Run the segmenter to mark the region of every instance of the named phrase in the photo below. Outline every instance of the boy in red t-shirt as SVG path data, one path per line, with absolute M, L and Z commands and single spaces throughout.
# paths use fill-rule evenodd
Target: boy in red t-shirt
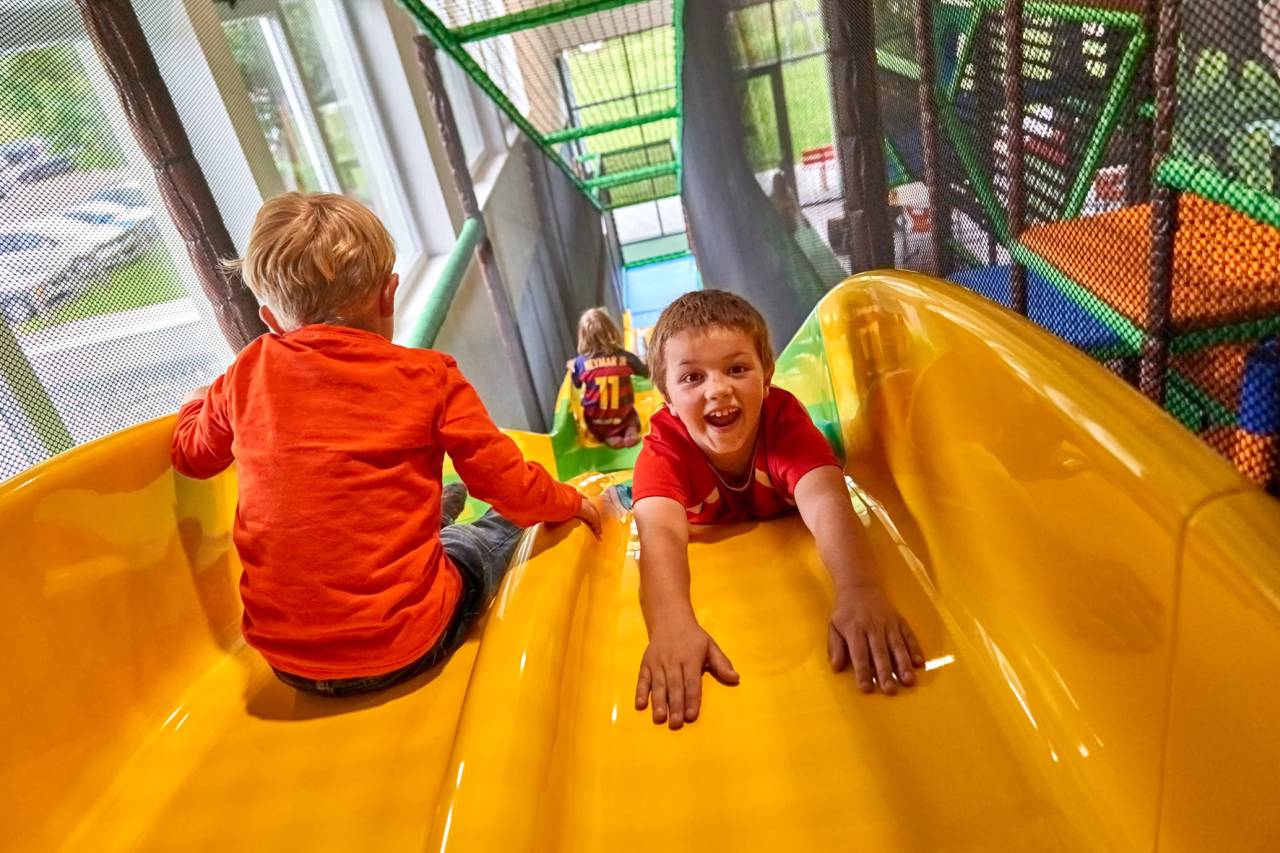
M 748 302 L 728 292 L 709 290 L 684 294 L 664 311 L 654 328 L 649 352 L 652 375 L 666 404 L 654 417 L 635 467 L 632 496 L 639 536 L 642 601 L 649 637 L 637 684 L 636 707 L 642 711 L 652 699 L 653 720 L 676 729 L 696 719 L 700 707 L 701 673 L 706 669 L 725 684 L 736 684 L 739 676 L 713 639 L 698 625 L 691 603 L 687 545 L 690 524 L 713 524 L 769 518 L 798 508 L 834 581 L 836 598 L 828 634 L 829 659 L 838 672 L 852 662 L 859 688 L 869 692 L 877 682 L 886 695 L 915 683 L 914 667 L 924 666 L 924 657 L 912 630 L 884 596 L 851 506 L 842 471 L 826 441 L 793 395 L 769 384 L 774 371 L 765 320 Z
M 581 518 L 598 534 L 600 521 L 592 503 L 523 457 L 514 442 L 495 427 L 475 391 L 446 354 L 397 346 L 391 342 L 397 277 L 391 237 L 371 211 L 341 195 L 288 193 L 268 201 L 258 213 L 241 266 L 246 282 L 262 304 L 260 314 L 271 331 L 247 345 L 224 374 L 191 394 L 179 411 L 171 454 L 175 469 L 191 477 L 208 478 L 237 462 L 238 500 L 233 536 L 242 564 L 243 635 L 287 685 L 332 697 L 367 692 L 406 680 L 438 664 L 461 644 L 467 628 L 495 593 L 524 525 Z M 496 508 L 471 525 L 452 525 L 467 493 L 460 485 L 442 489 L 442 464 L 446 452 L 473 493 Z

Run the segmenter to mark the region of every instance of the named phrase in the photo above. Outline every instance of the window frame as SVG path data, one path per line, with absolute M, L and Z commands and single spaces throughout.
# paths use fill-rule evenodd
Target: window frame
M 405 189 L 403 161 L 395 154 L 390 138 L 393 129 L 386 116 L 393 111 L 378 108 L 381 100 L 371 76 L 377 76 L 368 59 L 378 54 L 363 43 L 361 23 L 346 0 L 306 0 L 305 14 L 315 16 L 315 26 L 346 55 L 347 60 L 328 63 L 328 70 L 347 103 L 355 124 L 351 131 L 358 139 L 357 158 L 370 177 L 370 190 L 378 208 L 375 212 L 385 221 L 396 237 L 397 269 L 403 279 L 415 279 L 424 274 L 434 252 L 421 215 L 416 215 Z M 299 53 L 284 10 L 284 0 L 239 0 L 232 7 L 220 3 L 216 13 L 220 23 L 269 16 L 282 34 L 310 113 L 308 123 L 319 121 L 319 113 L 301 65 Z M 329 170 L 336 170 L 336 160 L 327 136 L 319 132 Z M 241 89 L 245 88 L 242 78 L 236 82 Z M 231 70 L 239 76 L 239 67 Z

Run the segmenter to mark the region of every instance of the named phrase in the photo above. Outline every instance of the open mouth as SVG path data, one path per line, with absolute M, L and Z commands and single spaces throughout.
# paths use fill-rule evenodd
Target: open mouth
M 741 409 L 737 407 L 730 407 L 715 410 L 704 415 L 704 419 L 712 426 L 719 429 L 727 429 L 736 423 L 741 416 Z

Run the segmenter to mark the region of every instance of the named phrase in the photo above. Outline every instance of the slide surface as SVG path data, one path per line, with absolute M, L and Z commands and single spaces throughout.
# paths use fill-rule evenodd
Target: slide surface
M 846 460 L 850 497 L 892 597 L 917 630 L 930 663 L 920 686 L 897 697 L 867 696 L 825 662 L 831 586 L 799 518 L 697 530 L 690 547 L 694 611 L 743 675 L 739 687 L 707 685 L 701 720 L 673 734 L 632 707 L 645 633 L 638 600 L 637 543 L 628 512 L 605 491 L 630 474 L 563 471 L 551 436 L 513 434 L 529 454 L 600 498 L 609 518 L 600 541 L 575 524 L 531 530 L 485 623 L 444 667 L 387 693 L 343 701 L 301 696 L 277 681 L 238 637 L 237 561 L 228 535 L 236 496 L 233 475 L 199 483 L 176 476 L 166 462 L 170 420 L 144 424 L 76 450 L 0 485 L 0 632 L 8 684 L 0 710 L 1 849 L 567 850 L 1264 850 L 1278 836 L 1274 686 L 1264 674 L 1280 668 L 1280 509 L 1190 434 L 1082 354 L 981 298 L 935 280 L 898 273 L 856 277 L 828 295 L 780 359 L 776 381 L 799 396 Z

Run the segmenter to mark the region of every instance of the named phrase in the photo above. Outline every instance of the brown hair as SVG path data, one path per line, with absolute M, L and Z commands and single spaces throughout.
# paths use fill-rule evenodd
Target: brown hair
M 761 314 L 746 300 L 734 294 L 719 290 L 702 290 L 684 294 L 668 306 L 662 313 L 653 329 L 649 344 L 648 355 L 651 376 L 661 393 L 666 397 L 665 346 L 668 340 L 679 333 L 691 330 L 706 330 L 718 327 L 742 332 L 751 338 L 759 355 L 766 377 L 772 374 L 774 359 L 767 325 Z
M 582 314 L 579 321 L 577 347 L 580 354 L 595 356 L 605 355 L 622 349 L 622 334 L 605 309 L 597 307 L 589 309 Z
M 363 307 L 392 273 L 395 257 L 394 243 L 388 231 L 374 213 L 360 203 L 337 194 L 289 192 L 268 200 L 257 213 L 244 258 L 228 265 L 240 269 L 250 290 L 277 315 L 283 324 L 297 325 L 342 319 L 343 312 Z

